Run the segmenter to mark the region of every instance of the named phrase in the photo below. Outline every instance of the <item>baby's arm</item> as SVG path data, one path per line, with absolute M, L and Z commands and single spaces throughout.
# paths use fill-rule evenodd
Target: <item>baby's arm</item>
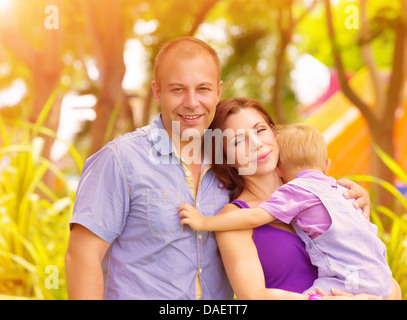
M 197 210 L 188 203 L 184 203 L 179 206 L 179 215 L 181 219 L 180 224 L 182 225 L 187 224 L 194 229 L 198 231 L 222 231 L 246 229 L 251 229 L 271 222 L 275 220 L 275 218 L 262 208 L 238 209 L 229 212 L 221 215 L 206 217 L 202 216 Z

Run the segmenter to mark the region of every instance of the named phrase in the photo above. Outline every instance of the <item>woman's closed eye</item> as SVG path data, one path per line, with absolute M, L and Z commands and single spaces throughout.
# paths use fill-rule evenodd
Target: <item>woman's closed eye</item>
M 246 141 L 245 137 L 239 137 L 235 139 L 234 145 L 236 146 L 241 143 Z
M 265 123 L 263 122 L 259 122 L 261 123 L 257 123 L 254 127 L 255 130 L 256 128 L 257 133 L 263 132 L 269 130 L 267 129 L 271 129 L 270 126 L 269 126 Z

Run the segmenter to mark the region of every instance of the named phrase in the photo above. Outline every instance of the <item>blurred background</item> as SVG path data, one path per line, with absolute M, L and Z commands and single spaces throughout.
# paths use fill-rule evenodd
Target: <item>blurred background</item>
M 222 63 L 223 97 L 243 96 L 256 98 L 264 104 L 277 123 L 306 122 L 316 126 L 326 138 L 332 163 L 329 176 L 350 178 L 368 189 L 372 200 L 372 221 L 379 226 L 379 236 L 387 246 L 389 263 L 406 299 L 407 287 L 407 125 L 407 0 L 254 0 L 21 0 L 0 0 L 0 299 L 67 299 L 64 261 L 76 188 L 84 161 L 106 143 L 119 135 L 145 125 L 160 111 L 150 89 L 155 54 L 163 43 L 178 36 L 191 35 L 207 42 L 217 50 Z

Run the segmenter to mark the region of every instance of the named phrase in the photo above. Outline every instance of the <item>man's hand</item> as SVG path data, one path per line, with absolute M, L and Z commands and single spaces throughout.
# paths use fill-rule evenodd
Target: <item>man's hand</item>
M 204 227 L 205 221 L 205 217 L 200 214 L 194 207 L 187 203 L 186 203 L 179 205 L 179 216 L 181 219 L 180 224 L 182 225 L 186 224 L 190 226 L 192 228 L 197 231 L 201 231 L 205 230 Z
M 346 199 L 355 198 L 353 205 L 356 209 L 361 209 L 365 217 L 370 221 L 370 197 L 368 192 L 364 188 L 353 182 L 344 178 L 342 178 L 337 181 L 339 185 L 341 185 L 349 190 L 343 194 Z

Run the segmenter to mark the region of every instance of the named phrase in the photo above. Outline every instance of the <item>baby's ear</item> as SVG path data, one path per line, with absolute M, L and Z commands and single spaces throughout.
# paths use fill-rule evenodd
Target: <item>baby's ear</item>
M 283 174 L 280 168 L 277 166 L 276 169 L 277 174 L 282 178 L 283 176 Z

